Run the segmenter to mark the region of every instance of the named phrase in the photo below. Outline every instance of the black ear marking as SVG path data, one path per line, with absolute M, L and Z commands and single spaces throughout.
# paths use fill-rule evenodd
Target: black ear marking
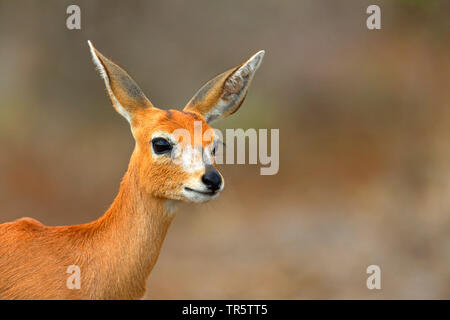
M 171 110 L 164 110 L 166 115 L 166 120 L 170 121 L 173 117 L 173 114 Z
M 119 81 L 130 97 L 135 98 L 141 98 L 143 94 L 142 90 L 138 86 L 135 81 L 123 74 L 121 74 L 119 78 Z
M 183 114 L 188 115 L 194 118 L 195 120 L 200 121 L 201 121 L 201 119 L 199 115 L 197 113 L 186 111 L 182 110 L 184 111 L 181 111 Z

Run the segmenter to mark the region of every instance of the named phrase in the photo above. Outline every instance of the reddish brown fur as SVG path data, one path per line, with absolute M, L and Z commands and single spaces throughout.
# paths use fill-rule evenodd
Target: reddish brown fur
M 162 244 L 173 217 L 166 209 L 165 202 L 167 198 L 174 198 L 179 192 L 179 182 L 189 177 L 179 167 L 153 161 L 149 145 L 150 138 L 153 132 L 162 130 L 170 132 L 179 127 L 192 131 L 195 116 L 172 109 L 172 119 L 168 120 L 164 111 L 155 108 L 143 110 L 135 118 L 133 125 L 133 134 L 136 140 L 136 146 L 131 158 L 128 170 L 123 179 L 118 196 L 103 217 L 91 223 L 73 226 L 48 227 L 31 218 L 24 218 L 13 222 L 0 225 L 0 299 L 133 299 L 142 297 L 145 291 L 146 280 L 156 262 Z M 66 281 L 69 276 L 66 272 L 68 265 L 78 265 L 81 269 L 81 290 L 71 290 L 66 287 Z M 177 179 L 167 179 L 167 177 L 177 177 Z M 205 130 L 210 126 L 204 123 Z
M 145 291 L 146 280 L 155 264 L 168 229 L 174 217 L 171 203 L 180 200 L 189 200 L 183 197 L 183 183 L 190 178 L 200 178 L 204 172 L 188 173 L 171 161 L 170 157 L 153 157 L 150 143 L 153 133 L 159 131 L 172 132 L 176 129 L 183 128 L 189 131 L 193 140 L 194 134 L 194 121 L 201 121 L 203 132 L 211 128 L 204 120 L 204 113 L 210 111 L 214 106 L 214 101 L 202 100 L 206 97 L 219 97 L 223 89 L 223 79 L 210 87 L 211 92 L 202 92 L 202 96 L 191 101 L 184 111 L 170 110 L 166 111 L 155 108 L 125 71 L 91 47 L 91 51 L 97 66 L 105 69 L 105 84 L 111 88 L 108 93 L 116 110 L 129 119 L 136 144 L 126 173 L 122 181 L 119 192 L 112 205 L 101 218 L 93 222 L 81 225 L 50 227 L 30 218 L 25 218 L 0 225 L 0 299 L 133 299 L 142 297 Z M 70 275 L 65 271 L 73 264 L 81 268 L 81 289 L 68 289 L 66 283 Z M 240 106 L 241 100 L 237 106 L 231 106 L 233 112 Z M 197 108 L 192 102 L 197 100 Z M 210 142 L 202 141 L 203 146 Z M 120 105 L 115 104 L 116 99 Z

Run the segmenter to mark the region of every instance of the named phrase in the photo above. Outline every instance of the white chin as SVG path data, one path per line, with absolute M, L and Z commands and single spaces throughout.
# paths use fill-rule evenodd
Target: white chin
M 219 196 L 220 192 L 211 193 L 207 193 L 207 191 L 200 191 L 190 190 L 185 188 L 183 191 L 183 194 L 188 201 L 199 203 L 211 200 L 216 198 Z

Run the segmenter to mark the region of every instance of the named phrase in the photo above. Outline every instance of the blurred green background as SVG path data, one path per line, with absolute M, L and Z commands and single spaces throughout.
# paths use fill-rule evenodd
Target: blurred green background
M 260 49 L 266 49 L 265 59 L 239 112 L 218 124 L 217 128 L 280 128 L 280 172 L 274 176 L 259 176 L 259 165 L 222 165 L 226 188 L 219 199 L 204 205 L 184 205 L 171 227 L 158 262 L 149 279 L 146 298 L 206 299 L 381 298 L 450 298 L 450 2 L 446 1 L 300 1 L 233 0 L 225 1 L 0 1 L 0 223 L 29 215 L 48 225 L 78 224 L 97 219 L 114 199 L 134 145 L 128 125 L 111 107 L 102 82 L 92 64 L 86 41 L 90 39 L 99 50 L 126 69 L 157 107 L 183 107 L 200 86 L 210 78 L 238 64 Z M 82 30 L 69 31 L 66 27 L 66 7 L 73 3 L 81 6 Z M 382 30 L 371 31 L 366 28 L 366 7 L 372 3 L 381 6 Z M 366 267 L 374 263 L 382 267 L 382 290 L 366 289 Z

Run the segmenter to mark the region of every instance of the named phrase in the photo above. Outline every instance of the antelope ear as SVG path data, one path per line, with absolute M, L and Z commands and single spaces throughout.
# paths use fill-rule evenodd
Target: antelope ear
M 130 123 L 134 114 L 138 109 L 145 108 L 152 108 L 153 106 L 136 83 L 127 72 L 105 57 L 97 50 L 95 48 L 89 40 L 88 42 L 93 61 L 96 67 L 104 81 L 109 96 L 113 106 L 117 112 L 127 119 Z
M 265 51 L 259 51 L 242 64 L 217 76 L 205 84 L 194 96 L 188 103 L 183 111 L 189 111 L 198 113 L 202 115 L 206 122 L 210 123 L 216 120 L 227 117 L 238 110 L 245 98 L 249 87 L 255 73 L 262 61 Z

